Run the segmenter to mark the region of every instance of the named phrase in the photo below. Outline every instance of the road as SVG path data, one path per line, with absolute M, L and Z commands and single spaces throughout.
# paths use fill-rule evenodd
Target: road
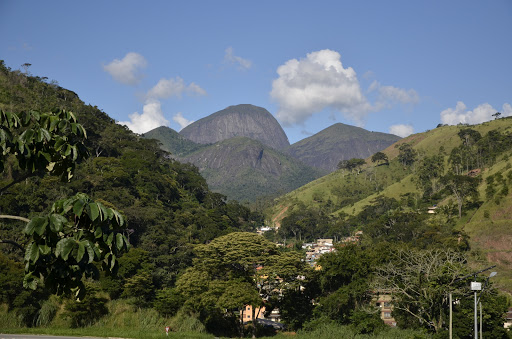
M 85 339 L 83 337 L 63 336 L 40 335 L 18 334 L 1 334 L 0 332 L 0 339 Z M 84 337 L 89 339 L 104 339 L 106 338 L 93 337 Z

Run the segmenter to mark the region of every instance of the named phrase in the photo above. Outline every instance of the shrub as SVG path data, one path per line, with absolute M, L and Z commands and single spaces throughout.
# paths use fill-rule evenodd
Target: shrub
M 64 316 L 70 320 L 70 327 L 74 328 L 87 326 L 92 324 L 105 315 L 108 314 L 108 310 L 106 306 L 107 298 L 99 297 L 95 295 L 87 295 L 82 301 L 78 301 L 72 300 L 67 303 L 65 307 L 66 312 Z
M 181 307 L 185 301 L 185 298 L 175 289 L 166 288 L 157 292 L 156 299 L 154 302 L 154 308 L 161 314 L 165 316 L 174 316 L 178 311 Z

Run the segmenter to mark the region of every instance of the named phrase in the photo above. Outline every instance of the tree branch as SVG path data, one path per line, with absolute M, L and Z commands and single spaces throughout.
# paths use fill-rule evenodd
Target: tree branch
M 15 179 L 11 182 L 5 186 L 0 188 L 0 195 L 5 191 L 14 185 L 26 179 L 31 176 L 36 175 L 39 173 L 37 172 L 32 172 L 34 173 L 28 172 L 26 172 L 21 176 Z
M 14 246 L 18 248 L 22 251 L 26 251 L 25 250 L 22 245 L 21 245 L 14 241 L 10 240 L 0 240 L 0 244 L 3 243 L 9 244 Z
M 0 215 L 0 219 L 11 219 L 23 221 L 28 223 L 28 222 L 32 221 L 30 219 L 19 216 L 7 215 Z

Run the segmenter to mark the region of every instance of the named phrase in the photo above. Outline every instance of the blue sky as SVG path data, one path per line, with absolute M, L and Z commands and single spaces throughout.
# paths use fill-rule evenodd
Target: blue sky
M 136 132 L 141 133 L 163 124 L 177 130 L 189 123 L 231 105 L 246 103 L 265 107 L 280 121 L 291 142 L 296 142 L 337 122 L 360 126 L 372 131 L 391 132 L 402 136 L 434 128 L 440 123 L 477 123 L 491 119 L 494 112 L 512 116 L 512 0 L 470 1 L 144 1 L 26 1 L 0 0 L 0 56 L 11 69 L 18 69 L 24 63 L 31 63 L 30 73 L 56 80 L 63 87 L 73 90 L 88 104 L 95 105 Z

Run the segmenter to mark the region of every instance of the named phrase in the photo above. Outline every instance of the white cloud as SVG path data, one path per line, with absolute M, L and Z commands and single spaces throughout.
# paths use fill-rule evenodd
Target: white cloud
M 512 116 L 512 106 L 510 104 L 506 103 L 502 106 L 502 112 L 501 112 L 503 116 Z
M 161 103 L 157 100 L 148 100 L 144 106 L 142 114 L 135 112 L 129 115 L 130 121 L 119 122 L 119 124 L 127 126 L 131 130 L 136 133 L 140 134 L 145 133 L 151 130 L 160 126 L 169 126 L 169 122 L 164 116 L 161 107 Z
M 375 104 L 377 111 L 385 107 L 390 109 L 395 103 L 406 104 L 417 104 L 419 101 L 419 96 L 417 92 L 413 89 L 406 90 L 392 86 L 382 86 L 377 80 L 373 81 L 368 90 L 370 92 L 377 90 L 378 94 L 377 100 Z
M 250 60 L 234 55 L 234 51 L 232 47 L 228 47 L 225 51 L 224 61 L 228 63 L 237 65 L 239 69 L 245 70 L 251 68 L 252 64 Z
M 133 85 L 138 83 L 142 77 L 140 73 L 140 69 L 145 68 L 147 64 L 145 58 L 141 55 L 137 53 L 133 52 L 128 52 L 122 60 L 115 59 L 107 65 L 103 65 L 103 69 L 107 72 L 117 81 L 123 84 L 129 85 Z
M 355 72 L 351 67 L 343 68 L 340 53 L 327 49 L 307 54 L 306 58 L 301 60 L 293 59 L 278 67 L 277 72 L 279 77 L 273 81 L 271 96 L 280 106 L 276 117 L 286 126 L 303 122 L 314 114 L 319 112 L 326 108 L 330 108 L 342 113 L 348 118 L 361 125 L 367 113 L 372 109 L 362 92 Z
M 189 120 L 184 117 L 183 116 L 181 112 L 178 112 L 177 114 L 173 116 L 173 121 L 174 121 L 180 125 L 180 130 L 184 128 L 194 122 L 194 121 Z
M 372 71 L 370 70 L 366 72 L 365 72 L 362 77 L 364 79 L 368 80 L 374 77 L 375 75 L 376 74 Z
M 160 79 L 158 83 L 154 87 L 149 90 L 147 94 L 147 98 L 152 99 L 166 99 L 172 97 L 180 97 L 184 92 L 189 94 L 206 95 L 206 91 L 196 84 L 192 83 L 187 86 L 182 78 L 176 77 L 177 78 L 163 79 L 165 78 Z
M 471 111 L 467 109 L 466 105 L 462 101 L 458 101 L 455 108 L 450 108 L 443 110 L 440 114 L 442 124 L 455 125 L 461 123 L 473 124 L 477 124 L 494 119 L 492 115 L 499 111 L 487 103 L 485 103 L 478 106 Z M 512 107 L 509 103 L 505 103 L 502 108 L 502 116 L 512 116 Z
M 413 126 L 404 124 L 397 124 L 399 125 L 394 125 L 390 126 L 389 131 L 389 133 L 402 137 L 406 137 L 414 133 L 414 129 Z

